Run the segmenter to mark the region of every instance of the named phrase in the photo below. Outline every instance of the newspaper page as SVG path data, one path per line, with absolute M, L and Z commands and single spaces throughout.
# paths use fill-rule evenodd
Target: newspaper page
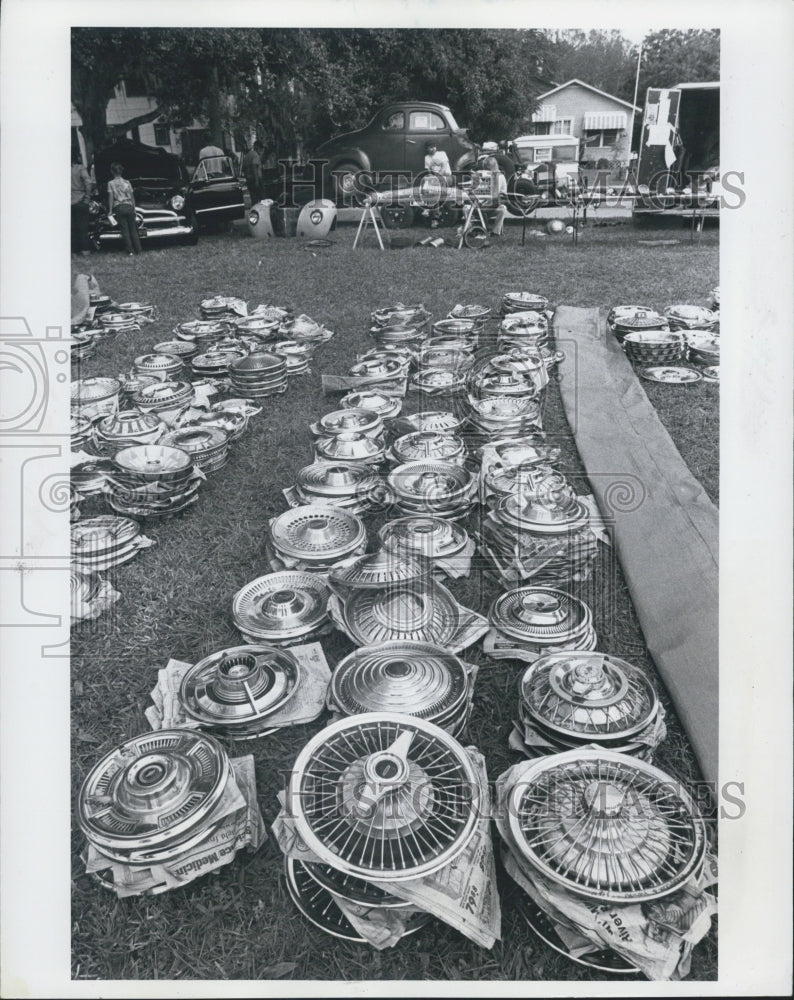
M 266 835 L 264 821 L 257 803 L 253 755 L 232 760 L 233 775 L 229 780 L 218 805 L 211 815 L 212 828 L 207 837 L 181 855 L 167 862 L 144 865 L 129 865 L 108 858 L 92 845 L 87 846 L 86 856 L 86 873 L 102 873 L 102 881 L 121 898 L 144 894 L 157 894 L 186 885 L 198 878 L 231 862 L 242 847 L 258 850 Z

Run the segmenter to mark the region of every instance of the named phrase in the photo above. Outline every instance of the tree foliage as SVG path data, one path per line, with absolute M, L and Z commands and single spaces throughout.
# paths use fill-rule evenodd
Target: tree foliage
M 706 30 L 679 30 L 665 29 L 647 35 L 644 40 L 640 78 L 640 94 L 644 95 L 648 87 L 668 88 L 683 82 L 703 82 L 720 80 L 720 33 L 718 29 Z
M 94 145 L 106 137 L 105 111 L 115 85 L 130 71 L 143 81 L 167 121 L 178 127 L 197 119 L 206 121 L 214 141 L 220 145 L 221 131 L 242 128 L 257 132 L 271 153 L 288 156 L 299 146 L 310 152 L 333 133 L 364 125 L 381 105 L 391 100 L 421 99 L 447 104 L 474 139 L 505 138 L 518 133 L 530 118 L 536 94 L 545 88 L 538 78 L 549 50 L 543 33 L 532 30 L 412 29 L 168 29 L 74 29 L 72 49 L 73 102 Z
M 547 70 L 559 85 L 572 79 L 579 79 L 618 98 L 631 102 L 633 98 L 637 56 L 637 49 L 617 30 L 591 30 L 587 32 L 579 30 L 547 32 L 550 52 Z

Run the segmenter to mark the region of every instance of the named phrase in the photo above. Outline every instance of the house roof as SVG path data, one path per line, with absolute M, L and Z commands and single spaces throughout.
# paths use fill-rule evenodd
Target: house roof
M 594 92 L 628 108 L 632 108 L 637 111 L 641 111 L 641 108 L 605 92 L 597 88 L 578 79 L 572 79 L 560 85 L 559 85 L 548 91 L 537 96 L 536 100 L 540 101 L 555 94 L 568 87 L 575 84 Z

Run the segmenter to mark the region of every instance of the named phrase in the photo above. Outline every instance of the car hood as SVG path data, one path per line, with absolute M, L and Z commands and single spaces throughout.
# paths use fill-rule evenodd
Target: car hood
M 184 194 L 184 187 L 179 184 L 169 180 L 154 178 L 145 178 L 137 179 L 133 178 L 131 182 L 135 196 L 136 204 L 143 208 L 149 205 L 161 205 L 165 203 L 175 194 Z
M 159 182 L 175 187 L 184 184 L 186 176 L 183 164 L 179 157 L 160 148 L 126 139 L 118 142 L 98 152 L 95 156 L 94 165 L 97 185 L 105 186 L 111 177 L 111 164 L 118 162 L 123 168 L 123 176 L 136 187 L 143 183 L 147 184 Z

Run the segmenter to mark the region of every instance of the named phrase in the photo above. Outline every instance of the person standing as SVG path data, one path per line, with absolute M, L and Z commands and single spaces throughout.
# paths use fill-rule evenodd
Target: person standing
M 129 255 L 138 255 L 142 251 L 136 225 L 134 193 L 130 182 L 123 177 L 123 166 L 114 162 L 111 166 L 112 179 L 108 182 L 108 213 L 111 218 L 115 217 L 120 229 L 125 249 Z
M 89 218 L 89 208 L 92 189 L 91 179 L 80 157 L 79 152 L 75 152 L 72 157 L 71 176 L 71 244 L 72 252 L 87 256 L 91 248 L 88 234 Z
M 489 214 L 491 216 L 490 223 L 491 227 L 490 235 L 499 237 L 503 235 L 504 222 L 507 211 L 507 207 L 505 203 L 507 192 L 507 183 L 505 175 L 501 170 L 497 159 L 493 156 L 487 156 L 483 163 L 483 169 L 489 171 L 497 177 L 497 183 L 498 203 Z
M 252 149 L 245 154 L 242 161 L 242 170 L 250 196 L 252 206 L 262 199 L 262 160 L 263 144 L 257 139 L 253 145 Z
M 425 153 L 424 164 L 425 170 L 442 178 L 446 182 L 452 181 L 452 172 L 447 154 L 442 150 L 438 150 L 437 144 L 434 140 L 430 140 L 425 143 Z M 430 211 L 430 228 L 438 228 L 441 211 L 439 205 Z

